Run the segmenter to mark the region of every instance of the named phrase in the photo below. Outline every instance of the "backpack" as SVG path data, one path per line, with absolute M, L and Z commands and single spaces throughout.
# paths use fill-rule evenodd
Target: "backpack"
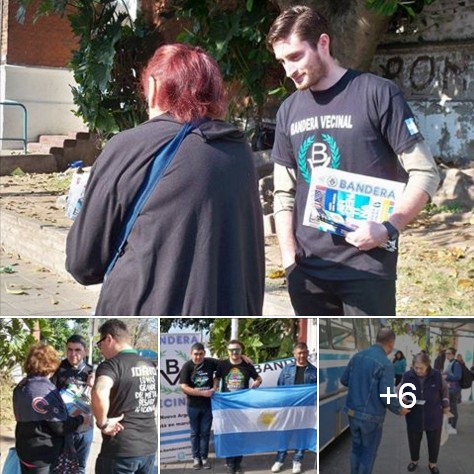
M 472 383 L 474 379 L 474 377 L 470 370 L 469 370 L 465 364 L 461 364 L 462 374 L 461 378 L 459 382 L 460 386 L 462 389 L 471 388 Z

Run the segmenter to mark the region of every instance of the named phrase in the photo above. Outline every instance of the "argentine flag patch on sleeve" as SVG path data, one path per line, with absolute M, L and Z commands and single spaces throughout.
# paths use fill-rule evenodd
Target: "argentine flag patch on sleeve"
M 405 123 L 407 127 L 410 134 L 410 135 L 414 135 L 420 132 L 414 120 L 414 118 L 409 118 L 405 120 Z

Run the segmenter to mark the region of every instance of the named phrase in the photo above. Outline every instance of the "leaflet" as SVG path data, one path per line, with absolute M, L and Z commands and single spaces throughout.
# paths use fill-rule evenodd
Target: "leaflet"
M 303 224 L 320 230 L 338 235 L 345 235 L 345 232 L 353 230 L 351 224 L 354 220 L 382 222 L 388 219 L 393 212 L 397 200 L 401 199 L 405 185 L 404 183 L 343 171 L 326 167 L 318 167 L 313 171 L 304 214 Z

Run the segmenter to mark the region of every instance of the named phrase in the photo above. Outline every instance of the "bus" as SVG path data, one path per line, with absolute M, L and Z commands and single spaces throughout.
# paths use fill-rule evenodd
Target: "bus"
M 353 354 L 372 345 L 375 341 L 376 335 L 381 325 L 381 321 L 376 318 L 319 318 L 319 378 L 318 382 L 319 404 L 319 451 L 321 451 L 343 432 L 348 426 L 347 416 L 343 411 L 347 395 L 347 388 L 340 383 L 340 379 L 345 368 Z

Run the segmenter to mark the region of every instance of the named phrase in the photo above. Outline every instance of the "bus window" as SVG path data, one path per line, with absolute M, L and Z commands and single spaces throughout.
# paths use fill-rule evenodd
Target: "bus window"
M 354 325 L 356 333 L 357 343 L 357 348 L 360 350 L 367 348 L 371 345 L 371 330 L 370 326 L 371 320 L 367 318 L 354 318 Z
M 322 349 L 327 349 L 330 347 L 329 344 L 328 326 L 328 321 L 324 319 L 321 318 L 319 321 L 319 348 Z
M 346 350 L 355 350 L 356 346 L 355 341 L 352 319 L 332 318 L 330 319 L 331 329 L 331 341 L 333 349 Z

